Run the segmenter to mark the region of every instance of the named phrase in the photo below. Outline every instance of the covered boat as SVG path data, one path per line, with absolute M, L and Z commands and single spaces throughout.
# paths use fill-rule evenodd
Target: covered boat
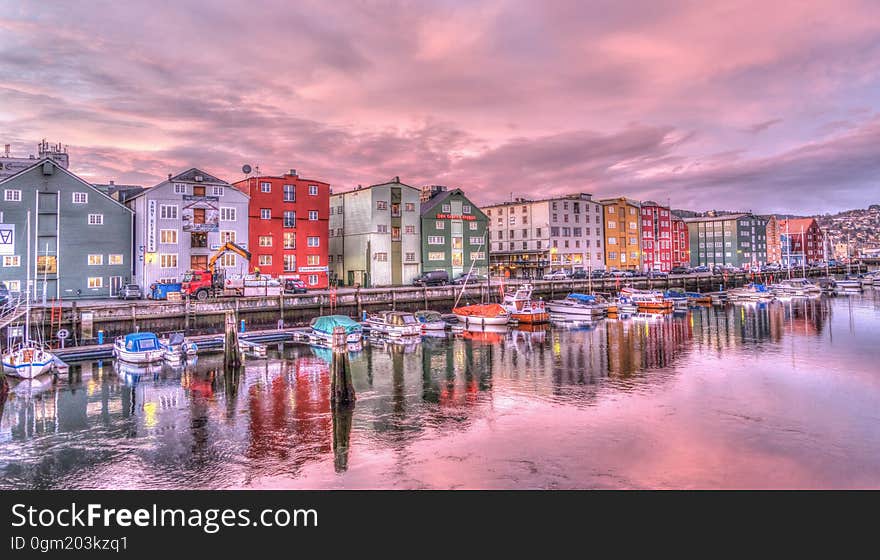
M 446 329 L 447 325 L 439 312 L 428 310 L 422 310 L 412 313 L 416 319 L 420 324 L 423 330 L 428 330 L 433 331 Z
M 663 294 L 664 299 L 672 302 L 675 307 L 687 307 L 689 300 L 687 293 L 683 290 L 679 288 L 668 288 Z
M 157 362 L 163 360 L 165 356 L 165 349 L 161 344 L 156 334 L 151 332 L 140 332 L 138 333 L 132 333 L 115 339 L 113 351 L 114 356 L 119 360 L 136 364 L 145 364 Z
M 167 340 L 162 340 L 161 342 L 164 349 L 164 360 L 172 364 L 181 364 L 189 357 L 196 356 L 199 347 L 193 341 L 187 341 L 183 333 L 172 333 Z
M 312 334 L 321 340 L 332 344 L 332 336 L 333 330 L 337 327 L 344 327 L 346 334 L 346 343 L 355 343 L 360 342 L 362 338 L 363 328 L 358 322 L 345 315 L 329 315 L 314 318 L 310 323 Z
M 366 324 L 372 332 L 379 333 L 391 336 L 416 336 L 421 334 L 422 326 L 416 319 L 412 313 L 393 311 L 384 311 L 370 315 L 367 320 Z
M 457 307 L 452 310 L 453 314 L 461 321 L 468 325 L 504 325 L 508 323 L 510 319 L 510 314 L 505 308 L 498 304 L 477 304 Z
M 546 306 L 549 310 L 551 314 L 575 318 L 582 318 L 599 317 L 606 313 L 608 306 L 607 302 L 600 296 L 577 293 L 572 293 L 562 300 L 558 300 L 550 301 Z

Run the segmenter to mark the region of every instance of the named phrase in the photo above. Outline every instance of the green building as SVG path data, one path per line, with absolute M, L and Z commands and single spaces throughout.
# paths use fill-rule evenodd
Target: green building
M 488 268 L 488 256 L 486 235 L 488 223 L 488 217 L 466 197 L 461 189 L 448 190 L 444 187 L 433 186 L 423 188 L 421 212 L 422 271 L 447 270 L 451 280 L 470 270 L 473 262 L 472 273 L 487 274 Z
M 767 220 L 748 213 L 713 215 L 686 219 L 690 244 L 691 266 L 705 266 L 709 267 L 731 265 L 738 268 L 754 268 L 767 263 L 767 243 L 766 230 Z
M 30 167 L 0 182 L 0 280 L 14 293 L 27 289 L 27 278 L 31 280 L 31 296 L 37 300 L 112 297 L 132 276 L 132 211 L 49 158 L 35 161 Z

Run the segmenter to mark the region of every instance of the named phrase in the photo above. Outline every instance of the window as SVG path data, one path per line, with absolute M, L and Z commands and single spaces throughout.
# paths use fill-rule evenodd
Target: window
M 296 244 L 295 233 L 291 232 L 283 232 L 283 249 L 296 249 Z
M 177 268 L 178 262 L 178 254 L 160 254 L 159 263 L 160 261 L 160 268 L 164 268 L 166 269 L 173 268 Z
M 443 204 L 442 207 L 442 211 L 443 213 L 447 213 L 451 212 L 451 205 L 449 204 Z
M 540 228 L 536 228 L 536 237 L 541 237 L 542 233 L 542 228 L 538 227 Z
M 83 192 L 73 192 L 72 195 L 72 202 L 75 204 L 86 204 L 88 201 L 88 194 Z
M 96 266 L 103 265 L 103 254 L 88 254 L 88 266 Z
M 236 255 L 231 253 L 227 253 L 221 256 L 220 262 L 220 266 L 224 268 L 232 268 L 236 266 Z
M 405 203 L 405 211 L 408 212 L 414 212 L 415 208 L 415 204 L 413 203 Z
M 387 210 L 387 201 L 377 201 L 377 210 Z
M 482 245 L 483 243 L 483 238 L 481 237 L 470 237 L 468 242 L 472 245 Z
M 296 255 L 290 254 L 285 254 L 283 257 L 283 266 L 285 272 L 296 272 Z
M 316 185 L 309 185 L 309 195 L 313 196 L 317 196 L 318 194 L 318 186 Z
M 103 277 L 88 277 L 88 288 L 92 289 L 101 288 L 103 287 Z
M 291 228 L 295 227 L 296 223 L 296 211 L 284 211 L 283 218 L 283 227 L 287 228 Z
M 437 230 L 441 230 L 445 229 L 445 222 L 441 221 L 442 220 L 438 220 L 436 221 L 435 222 L 435 226 Z
M 121 254 L 110 254 L 109 257 L 109 265 L 120 265 L 124 264 L 123 261 L 123 255 Z
M 186 194 L 187 192 L 186 185 L 184 184 L 174 184 L 174 193 L 177 194 Z
M 400 241 L 401 239 L 400 231 L 400 227 L 394 226 L 393 225 L 391 229 L 392 241 Z
M 296 199 L 295 194 L 295 185 L 289 184 L 285 184 L 283 187 L 283 202 L 295 202 Z
M 477 231 L 478 229 L 478 223 L 474 221 L 470 222 L 469 223 L 469 230 L 473 231 Z
M 261 182 L 260 184 L 262 194 L 263 193 L 270 193 L 271 191 L 271 182 Z
M 233 222 L 236 221 L 236 209 L 232 207 L 220 207 L 220 220 L 223 221 Z
M 220 231 L 220 239 L 221 243 L 236 242 L 236 236 L 235 231 L 230 230 Z
M 160 219 L 178 219 L 178 209 L 177 205 L 160 205 Z
M 617 238 L 615 237 L 608 237 L 607 240 L 607 244 L 610 245 L 616 245 L 617 243 Z
M 167 244 L 178 244 L 178 231 L 170 229 L 161 229 L 160 232 L 160 243 Z
M 224 187 L 215 186 L 213 187 L 212 188 L 212 192 L 213 196 L 220 197 L 224 195 Z
M 334 256 L 332 255 L 328 255 L 328 264 L 332 264 L 334 261 Z
M 405 253 L 405 262 L 415 262 L 415 253 L 413 252 L 409 252 Z
M 260 247 L 271 247 L 272 245 L 272 237 L 270 236 L 259 236 L 258 243 Z
M 388 226 L 385 224 L 378 224 L 377 227 L 377 232 L 380 233 L 388 233 Z
M 527 250 L 528 248 L 528 243 L 527 241 L 523 241 L 522 244 L 522 248 L 523 250 Z
M 88 225 L 103 225 L 104 221 L 104 217 L 103 214 L 88 214 Z
M 462 207 L 462 213 L 465 214 L 471 214 L 472 212 L 472 208 L 470 205 L 466 204 L 465 203 Z
M 374 258 L 376 261 L 383 262 L 387 262 L 388 258 L 387 259 L 388 256 L 386 252 L 380 252 L 374 254 Z
M 616 229 L 617 225 L 618 224 L 614 221 L 611 221 L 607 222 L 607 227 L 610 229 Z
M 266 220 L 272 219 L 271 218 L 271 209 L 266 208 L 262 208 L 260 211 L 260 215 L 261 219 Z
M 3 267 L 20 267 L 20 255 L 13 255 L 11 256 L 3 256 Z
M 317 285 L 318 283 L 318 275 L 312 274 L 308 276 L 308 281 L 309 285 Z
M 522 229 L 522 238 L 527 238 L 528 236 L 528 229 Z
M 307 264 L 311 266 L 315 266 L 320 265 L 320 256 L 318 255 L 308 255 L 307 258 Z
M 428 255 L 428 260 L 431 261 L 441 261 L 445 260 L 445 252 L 429 252 Z
M 428 236 L 428 244 L 431 245 L 441 245 L 445 244 L 445 238 L 442 236 Z
M 415 226 L 413 225 L 409 225 L 405 226 L 405 234 L 415 234 Z
M 262 266 L 271 266 L 272 262 L 272 255 L 259 255 L 258 260 L 259 265 Z
M 480 251 L 482 252 L 472 252 L 471 255 L 471 259 L 474 260 L 484 260 L 485 258 L 485 252 Z
M 560 234 L 560 228 L 558 227 L 551 227 L 551 237 L 558 237 Z
M 318 211 L 314 210 L 310 210 L 308 214 L 310 222 L 311 221 L 317 221 L 318 219 Z
M 400 212 L 400 207 L 399 203 L 392 203 L 391 208 L 391 213 L 392 217 L 400 217 L 401 213 Z
M 511 225 L 511 226 L 516 224 L 516 217 L 514 216 L 510 216 L 508 222 L 509 220 L 509 225 Z
M 310 247 L 319 247 L 319 237 L 313 236 L 315 237 L 308 237 L 307 240 L 307 246 Z

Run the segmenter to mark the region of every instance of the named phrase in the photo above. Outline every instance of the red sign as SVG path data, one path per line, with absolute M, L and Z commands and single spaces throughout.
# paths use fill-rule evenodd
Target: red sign
M 437 219 L 463 220 L 468 221 L 472 221 L 476 220 L 476 217 L 472 215 L 460 215 L 439 213 L 436 216 Z

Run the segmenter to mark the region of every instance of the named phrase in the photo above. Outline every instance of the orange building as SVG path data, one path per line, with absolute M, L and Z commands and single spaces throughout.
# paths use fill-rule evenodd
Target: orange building
M 605 264 L 607 269 L 632 270 L 641 270 L 641 264 L 642 250 L 640 228 L 640 203 L 624 197 L 610 199 L 599 200 L 603 207 L 604 239 L 605 243 Z

